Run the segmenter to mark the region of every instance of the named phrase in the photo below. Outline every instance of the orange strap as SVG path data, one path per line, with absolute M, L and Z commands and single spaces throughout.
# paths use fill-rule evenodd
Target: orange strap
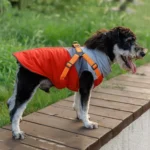
M 98 79 L 99 77 L 103 78 L 102 73 L 101 75 L 99 68 L 98 70 L 98 65 L 86 54 L 84 53 L 80 47 L 81 46 L 77 43 L 76 43 L 74 44 L 73 45 L 73 46 L 76 50 L 76 54 L 74 54 L 72 58 L 71 58 L 69 62 L 67 62 L 66 66 L 63 71 L 60 77 L 61 80 L 65 80 L 64 79 L 67 75 L 70 69 L 76 62 L 80 57 L 83 57 L 92 68 L 94 70 L 97 77 Z

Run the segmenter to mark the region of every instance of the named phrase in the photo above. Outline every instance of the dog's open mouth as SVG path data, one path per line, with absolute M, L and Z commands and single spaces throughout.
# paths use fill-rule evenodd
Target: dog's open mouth
M 121 55 L 122 60 L 125 62 L 126 67 L 130 70 L 132 70 L 132 73 L 135 73 L 136 71 L 136 65 L 132 62 L 132 58 L 130 57 L 123 56 Z

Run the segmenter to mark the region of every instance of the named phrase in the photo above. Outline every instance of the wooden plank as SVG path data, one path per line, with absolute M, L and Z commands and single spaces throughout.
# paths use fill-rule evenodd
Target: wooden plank
M 121 118 L 122 117 L 125 119 L 120 119 L 121 122 L 117 126 L 112 129 L 113 134 L 113 138 L 115 136 L 123 130 L 121 129 L 123 129 L 131 123 L 136 117 L 136 115 L 134 119 L 134 114 L 130 113 L 129 112 L 128 116 L 126 116 L 128 112 L 117 111 L 117 113 L 114 109 L 114 111 L 109 111 L 111 110 L 105 108 L 104 111 L 103 109 L 101 113 L 101 109 L 96 109 L 101 107 L 94 107 L 92 110 L 93 111 L 92 114 L 96 113 L 96 115 L 99 115 L 96 117 L 99 117 L 100 114 L 101 116 L 105 115 L 105 117 L 110 117 L 110 115 L 113 113 L 113 114 L 111 117 L 118 118 L 118 116 L 116 117 L 115 115 L 121 114 Z M 71 109 L 71 105 L 70 104 L 70 108 L 68 102 L 66 103 L 67 102 L 63 103 L 61 101 L 61 105 L 59 101 L 59 103 L 60 105 L 55 104 L 52 106 L 57 108 L 58 106 L 60 109 L 60 107 L 64 109 Z M 91 111 L 91 108 L 92 107 L 94 106 L 91 106 L 90 108 Z M 138 116 L 139 116 L 138 112 L 137 115 Z M 90 111 L 90 116 L 91 114 L 91 113 Z M 114 112 L 116 113 L 114 113 L 113 112 Z
M 150 66 L 150 63 L 147 63 L 141 66 L 140 65 L 140 69 L 141 67 Z
M 140 106 L 138 106 L 130 104 L 126 104 L 115 102 L 109 101 L 98 99 L 91 98 L 91 102 L 90 106 L 94 106 L 98 107 L 99 105 L 99 107 L 108 108 L 121 111 L 125 112 L 129 112 L 133 113 L 133 115 L 134 119 L 138 118 L 143 112 L 144 111 L 146 111 Z M 150 105 L 148 102 L 149 106 L 150 106 Z
M 140 69 L 140 71 L 139 69 L 136 73 L 136 75 L 146 76 L 150 76 L 150 72 L 145 72 Z
M 4 129 L 0 128 L 0 133 L 6 131 Z
M 107 142 L 112 138 L 112 133 L 110 129 L 106 128 L 100 127 L 97 129 L 93 130 L 87 129 L 83 127 L 83 123 L 80 121 L 70 120 L 56 117 L 52 116 L 44 115 L 46 114 L 33 113 L 33 114 L 26 117 L 25 116 L 25 121 L 30 122 L 47 126 L 56 128 L 65 131 L 73 133 L 80 135 L 83 135 L 87 137 L 97 138 L 98 139 L 98 143 L 102 143 L 100 144 L 103 145 Z
M 150 66 L 148 65 L 145 65 L 138 67 L 136 72 L 140 70 L 141 69 L 145 72 L 146 72 L 150 71 Z
M 138 93 L 139 92 L 124 91 L 121 89 L 108 88 L 107 86 L 107 88 L 103 88 L 99 86 L 100 87 L 96 87 L 93 91 L 100 93 L 104 93 L 107 94 L 108 93 L 109 94 L 123 96 L 133 98 L 141 99 L 146 100 L 150 100 L 150 94 Z
M 126 85 L 132 87 L 136 87 L 150 89 L 150 84 L 144 83 L 140 83 L 132 81 L 116 80 L 118 79 L 114 78 L 116 79 L 112 78 L 114 79 L 109 80 L 109 84 L 110 83 L 113 85 L 118 85 L 118 86 L 122 85 Z
M 41 149 L 31 147 L 26 145 L 21 144 L 23 145 L 17 145 L 13 147 L 12 146 L 8 146 L 7 143 L 0 143 L 0 150 L 39 150 Z
M 54 149 L 59 150 L 76 150 L 74 148 L 66 147 L 66 146 L 62 144 L 58 144 L 54 142 L 45 140 L 43 139 L 38 138 L 29 136 L 23 140 L 22 143 L 32 146 L 36 147 L 37 148 L 41 148 L 43 150 L 56 150 Z
M 23 121 L 21 123 L 21 129 L 28 135 L 45 140 L 52 142 L 54 142 L 61 145 L 64 145 L 71 148 L 80 149 L 85 149 L 97 141 L 97 138 L 93 138 L 80 135 L 65 131 L 50 127 L 37 124 L 29 122 Z M 3 128 L 10 129 L 10 126 L 6 126 Z
M 106 93 L 105 95 L 105 93 L 101 93 L 95 92 L 93 91 L 91 95 L 92 99 L 93 98 L 104 100 L 116 102 L 121 103 L 130 104 L 140 106 L 146 105 L 148 102 L 149 104 L 149 100 L 138 99 L 134 98 L 126 97 L 118 95 L 114 95 Z M 74 96 L 71 96 L 65 99 L 63 100 L 68 100 L 73 102 L 74 100 Z
M 112 109 L 118 110 L 131 112 L 135 112 L 141 108 L 141 106 L 134 105 L 130 104 L 121 103 L 110 101 L 100 99 L 92 98 L 91 97 L 90 104 L 90 105 L 94 106 L 98 106 Z M 72 99 L 68 98 L 65 100 L 72 101 Z M 113 98 L 113 95 L 112 96 Z
M 12 140 L 12 135 L 10 131 L 2 129 L 4 130 L 0 132 L 0 150 L 9 150 L 7 149 L 16 150 L 39 150 L 39 148 L 37 148 L 27 145 L 23 145 L 25 144 L 21 143 L 21 141 L 18 141 Z
M 121 120 L 127 119 L 127 118 L 132 116 L 132 113 L 130 112 L 126 112 L 112 109 L 100 107 L 92 106 L 90 106 L 89 112 L 90 114 L 99 115 L 105 117 L 116 119 Z M 55 106 L 63 106 L 63 108 L 68 108 L 68 107 L 72 108 L 72 102 L 66 101 L 60 101 L 52 105 Z
M 138 69 L 143 68 L 141 69 L 145 69 L 146 72 L 147 70 L 150 71 L 150 65 L 148 64 L 146 65 L 144 65 L 138 68 Z
M 55 116 L 67 119 L 76 120 L 76 112 L 71 109 L 73 108 L 67 108 L 65 109 L 61 107 L 55 107 L 51 105 L 52 106 L 49 106 L 43 109 L 38 111 L 39 113 L 43 113 L 51 116 Z M 98 116 L 90 114 L 90 120 L 98 122 L 99 126 L 102 126 L 103 127 L 112 129 L 119 125 L 122 122 L 119 120 L 113 119 L 100 116 Z
M 34 113 L 30 115 L 25 117 L 24 119 L 25 121 L 29 121 L 35 123 L 52 127 L 66 131 L 78 134 L 78 135 L 82 135 L 90 137 L 96 138 L 98 139 L 102 137 L 106 134 L 110 132 L 111 130 L 107 128 L 99 127 L 98 129 L 92 130 L 87 129 L 83 127 L 83 123 L 80 121 L 75 121 L 62 118 L 54 117 L 56 116 L 51 116 L 43 114 L 38 113 Z
M 105 82 L 101 87 L 102 88 L 106 88 L 107 87 L 108 88 L 120 90 L 126 92 L 124 91 L 135 92 L 142 94 L 149 94 L 150 97 L 150 90 L 145 88 L 135 87 L 133 87 L 125 85 L 113 84 L 109 82 Z
M 140 68 L 141 69 L 146 72 L 149 71 L 150 71 L 150 65 L 143 65 L 145 66 L 140 66 L 142 67 L 137 68 L 137 72 Z
M 139 79 L 150 80 L 150 76 L 145 75 L 133 74 L 121 74 L 123 75 L 119 75 L 126 78 L 134 78 Z M 116 76 L 115 78 L 117 78 Z
M 107 88 L 105 87 L 119 90 L 132 92 L 136 92 L 140 94 L 142 93 L 143 94 L 149 94 L 150 97 L 150 89 L 143 88 L 137 87 L 133 87 L 125 85 L 116 85 L 109 82 L 105 82 L 102 87 Z
M 136 72 L 137 75 L 148 76 L 150 76 L 150 71 L 145 71 L 145 69 L 139 68 Z
M 113 119 L 105 117 L 98 116 L 90 114 L 90 120 L 98 122 L 99 126 L 100 126 L 112 129 L 113 135 L 113 137 L 120 133 L 122 130 L 123 129 L 127 126 L 129 122 L 125 122 L 120 120 Z M 61 107 L 57 106 L 57 107 L 52 106 L 48 106 L 48 107 L 39 111 L 39 113 L 43 113 L 51 116 L 55 116 L 68 119 L 75 120 L 76 120 L 76 112 L 74 111 L 70 108 L 65 108 L 65 109 Z
M 136 81 L 136 78 L 138 83 L 138 80 L 150 81 L 150 76 L 148 75 L 132 74 L 123 74 L 119 76 L 117 76 L 111 79 L 124 79 L 125 80 L 130 78 L 131 79 L 135 79 Z
M 8 130 L 2 129 L 5 130 L 1 133 L 0 134 L 0 138 L 1 136 L 0 140 L 1 138 L 3 139 L 1 140 L 0 141 L 0 145 L 3 140 L 3 145 L 8 145 L 6 146 L 10 148 L 14 147 L 14 150 L 16 150 L 16 147 L 22 145 L 20 146 L 24 145 L 22 146 L 26 148 L 28 147 L 28 150 L 33 149 L 37 149 L 35 150 L 39 149 L 46 150 L 50 149 L 65 150 L 75 150 L 72 148 L 70 148 L 63 145 L 58 144 L 53 142 L 49 142 L 49 141 L 33 137 L 29 136 L 26 136 L 26 138 L 24 140 L 18 141 L 12 139 L 12 134 L 10 130 Z M 20 147 L 17 148 L 21 148 L 17 150 L 21 150 L 22 147 Z
M 91 98 L 90 105 L 93 106 L 98 106 L 108 108 L 124 111 L 132 112 L 134 117 L 134 119 L 138 118 L 139 116 L 150 108 L 150 101 L 143 100 L 139 99 L 135 99 L 136 103 L 137 103 L 139 104 L 127 104 L 125 101 L 125 100 L 129 100 L 128 99 L 127 97 L 119 97 L 121 98 L 117 99 L 116 95 L 109 95 L 110 100 L 106 99 L 107 97 L 108 99 L 108 95 L 107 94 L 103 95 L 105 98 L 104 100 L 100 99 L 100 98 L 103 93 L 99 93 L 93 92 L 93 95 L 97 98 Z M 72 101 L 72 97 L 69 97 L 64 100 Z M 124 101 L 124 103 L 118 101 L 122 101 L 123 99 Z M 142 103 L 140 106 L 139 103 L 139 102 L 143 102 Z M 130 98 L 130 100 L 135 100 L 132 98 Z M 113 102 L 117 100 L 118 100 L 117 102 Z
M 134 87 L 126 86 L 122 86 L 124 87 L 123 90 L 124 91 L 128 91 L 140 93 L 149 94 L 150 96 L 150 89 L 142 88 Z
M 110 101 L 115 101 L 121 103 L 127 103 L 132 105 L 141 106 L 142 106 L 139 111 L 137 109 L 137 113 L 135 109 L 135 112 L 136 113 L 138 114 L 134 114 L 134 119 L 137 119 L 135 118 L 140 116 L 140 113 L 144 113 L 146 111 L 150 108 L 150 101 L 139 99 L 124 97 L 120 97 L 122 96 L 117 97 L 117 95 L 111 95 L 110 93 L 109 98 L 111 99 L 107 100 L 109 99 L 105 99 L 103 100 Z M 103 93 L 99 93 L 93 92 L 94 97 L 98 99 L 100 97 L 101 97 L 101 95 L 105 94 Z M 108 98 L 107 96 L 109 95 L 107 94 L 104 95 Z M 91 102 L 92 104 L 92 99 Z M 100 100 L 96 100 L 98 101 Z
M 134 82 L 132 81 L 139 83 L 139 84 L 142 83 L 150 84 L 150 80 L 144 78 L 140 78 L 142 79 L 131 77 L 133 78 L 129 77 L 120 75 L 120 76 L 115 77 L 114 79 L 119 80 L 129 81 Z
M 102 93 L 92 92 L 91 97 L 94 98 L 101 99 L 109 101 L 119 102 L 120 103 L 131 104 L 139 106 L 142 106 L 148 103 L 150 101 L 146 100 L 133 98 L 127 97 L 123 97 L 119 95 L 114 95 Z

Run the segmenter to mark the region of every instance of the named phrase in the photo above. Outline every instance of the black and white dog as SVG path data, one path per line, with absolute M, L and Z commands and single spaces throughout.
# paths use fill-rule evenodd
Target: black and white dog
M 132 59 L 139 59 L 145 56 L 146 53 L 144 48 L 140 47 L 136 42 L 136 37 L 134 33 L 130 29 L 123 27 L 117 27 L 110 30 L 102 30 L 98 31 L 88 39 L 85 43 L 83 47 L 90 49 L 94 52 L 96 50 L 101 51 L 106 54 L 109 59 L 111 63 L 117 62 L 120 66 L 122 68 L 129 71 L 135 72 L 136 70 L 135 64 L 132 61 Z M 16 81 L 13 94 L 9 99 L 7 103 L 10 112 L 10 116 L 12 124 L 12 134 L 15 139 L 24 139 L 24 133 L 21 131 L 19 126 L 20 120 L 25 109 L 27 104 L 36 91 L 37 88 L 40 88 L 45 91 L 49 91 L 49 88 L 53 86 L 48 78 L 32 72 L 25 68 L 19 63 L 19 69 L 18 69 Z M 90 94 L 93 86 L 94 80 L 91 72 L 85 71 L 80 75 L 79 82 L 79 90 L 75 94 L 74 104 L 74 108 L 77 112 L 77 117 L 82 120 L 85 127 L 92 129 L 98 128 L 98 124 L 89 120 L 88 113 L 90 98 Z

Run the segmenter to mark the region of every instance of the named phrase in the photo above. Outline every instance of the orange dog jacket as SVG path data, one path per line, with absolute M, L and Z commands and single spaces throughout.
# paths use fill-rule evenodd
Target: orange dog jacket
M 81 57 L 76 63 L 76 64 L 71 67 L 67 75 L 64 80 L 61 80 L 60 77 L 67 63 L 73 56 L 76 53 L 74 48 L 53 47 L 46 47 L 44 48 L 39 48 L 16 52 L 13 54 L 20 64 L 27 69 L 35 73 L 43 76 L 49 79 L 56 88 L 61 89 L 66 87 L 67 88 L 73 91 L 78 91 L 79 87 L 79 78 L 82 72 L 86 70 L 90 71 L 93 75 L 94 81 L 94 87 L 98 85 L 102 82 L 102 78 L 97 78 L 94 71 L 92 71 L 91 66 L 89 66 L 85 60 Z M 83 52 L 88 53 L 91 51 L 89 50 L 85 50 L 88 48 L 82 48 Z M 99 67 L 99 62 L 95 62 L 98 64 L 98 68 L 101 70 Z M 94 54 L 92 59 L 95 57 Z

